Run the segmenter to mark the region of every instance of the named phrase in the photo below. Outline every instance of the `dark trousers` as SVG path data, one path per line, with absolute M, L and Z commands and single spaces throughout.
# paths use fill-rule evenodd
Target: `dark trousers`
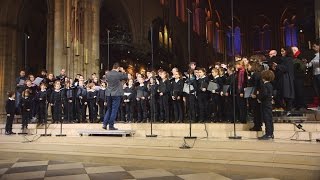
M 241 97 L 238 94 L 236 98 L 237 106 L 236 110 L 237 118 L 241 123 L 246 123 L 247 119 L 247 102 L 245 98 Z
M 138 102 L 138 100 L 136 101 L 137 107 L 137 118 L 139 122 L 145 121 L 147 118 L 147 101 L 144 99 L 145 100 L 141 99 Z
M 45 123 L 47 111 L 47 105 L 45 101 L 40 101 L 38 105 L 39 105 L 39 109 L 38 113 L 39 119 L 38 123 Z
M 181 99 L 177 100 L 179 99 L 174 100 L 172 101 L 174 114 L 175 121 L 177 121 L 182 122 L 183 120 L 183 100 Z
M 107 111 L 104 117 L 103 125 L 105 126 L 109 125 L 109 128 L 113 128 L 114 127 L 114 123 L 118 112 L 121 101 L 121 96 L 108 96 L 107 99 Z
M 134 102 L 127 102 L 125 103 L 126 117 L 126 121 L 128 122 L 132 122 L 133 118 L 134 106 Z
M 228 95 L 230 96 L 226 96 L 222 99 L 226 100 L 224 102 L 224 108 L 225 120 L 229 122 L 233 122 L 234 120 L 234 115 L 235 117 L 234 110 L 234 103 L 233 96 L 232 96 Z
M 102 120 L 105 114 L 106 110 L 106 108 L 105 101 L 100 99 L 98 102 L 99 108 L 99 112 L 100 120 Z
M 31 118 L 31 114 L 32 116 L 31 111 L 32 110 L 28 111 L 22 111 L 22 128 L 27 128 L 29 122 Z
M 157 121 L 158 119 L 158 104 L 156 99 L 150 99 L 149 103 L 150 105 L 150 117 L 153 122 Z
M 74 115 L 73 108 L 73 101 L 71 102 L 68 101 L 64 103 L 64 119 L 65 121 L 70 122 L 74 120 L 74 116 L 72 115 Z
M 199 116 L 198 120 L 201 121 L 207 121 L 208 117 L 208 111 L 207 113 L 208 107 L 208 98 L 207 94 L 203 93 L 204 94 L 199 94 L 197 98 L 199 109 Z
M 262 114 L 263 120 L 265 124 L 265 127 L 266 135 L 273 135 L 274 129 L 272 115 L 272 106 L 271 102 L 265 103 L 267 102 L 262 102 L 261 106 L 262 110 Z
M 160 112 L 160 116 L 161 120 L 168 121 L 169 121 L 169 99 L 168 95 L 164 94 L 166 95 L 160 96 L 159 100 Z
M 189 118 L 189 120 L 195 121 L 196 119 L 196 99 L 195 95 L 191 94 L 188 94 L 186 97 L 187 104 L 186 102 L 187 108 L 187 114 Z
M 222 119 L 222 115 L 221 100 L 221 96 L 219 94 L 213 93 L 215 94 L 211 94 L 210 103 L 211 104 L 207 107 L 209 107 L 209 111 L 208 111 L 210 115 L 214 114 L 213 118 L 215 121 L 219 121 Z
M 89 113 L 89 119 L 91 123 L 92 123 L 97 120 L 97 114 L 96 105 L 96 101 L 97 100 L 93 99 L 88 101 Z
M 7 116 L 7 119 L 5 128 L 5 132 L 9 133 L 12 132 L 12 126 L 14 118 L 14 114 L 10 114 L 10 116 Z
M 56 102 L 53 107 L 52 118 L 53 119 L 53 123 L 55 123 L 57 121 L 62 121 L 62 112 L 63 108 L 62 107 L 62 103 L 60 102 Z
M 249 98 L 249 102 L 252 112 L 253 116 L 254 128 L 256 128 L 260 129 L 262 126 L 262 115 L 261 111 L 262 113 L 261 105 L 262 104 L 258 103 L 257 99 Z
M 86 112 L 87 106 L 81 99 L 77 99 L 76 102 L 76 118 L 78 121 L 79 122 L 84 122 L 86 119 Z

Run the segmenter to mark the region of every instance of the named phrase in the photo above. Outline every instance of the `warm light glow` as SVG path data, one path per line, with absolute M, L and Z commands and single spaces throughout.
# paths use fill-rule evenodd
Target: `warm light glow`
M 169 41 L 169 51 L 172 51 L 172 38 L 170 36 Z
M 85 49 L 85 64 L 88 64 L 88 49 Z
M 168 31 L 166 25 L 164 28 L 164 44 L 165 48 L 168 48 Z
M 80 41 L 76 40 L 75 47 L 75 55 L 77 56 L 81 55 L 79 53 L 79 42 Z
M 66 41 L 66 47 L 69 48 L 70 48 L 70 39 L 69 35 L 70 37 L 70 32 L 67 32 Z
M 163 44 L 163 36 L 161 30 L 159 33 L 159 38 L 160 46 L 164 45 Z

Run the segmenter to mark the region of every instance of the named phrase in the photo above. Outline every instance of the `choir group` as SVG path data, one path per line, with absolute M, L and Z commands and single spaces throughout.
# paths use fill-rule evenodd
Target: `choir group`
M 305 58 L 298 48 L 294 47 L 282 48 L 279 56 L 276 50 L 271 50 L 267 59 L 262 56 L 236 57 L 236 61 L 228 65 L 217 62 L 210 67 L 206 68 L 197 67 L 195 62 L 191 62 L 187 71 L 183 72 L 177 68 L 173 68 L 170 73 L 162 69 L 148 71 L 144 74 L 138 73 L 130 75 L 128 80 L 123 82 L 123 90 L 122 103 L 119 108 L 117 120 L 119 121 L 140 123 L 149 121 L 169 123 L 179 123 L 191 120 L 198 123 L 207 122 L 233 122 L 246 123 L 249 115 L 253 116 L 254 126 L 249 130 L 256 131 L 261 131 L 262 122 L 266 123 L 266 134 L 269 138 L 273 137 L 272 108 L 281 108 L 289 115 L 293 108 L 299 109 L 306 107 L 302 97 L 305 72 L 308 67 L 313 68 L 316 93 L 320 84 L 319 51 L 319 42 L 314 42 L 313 49 L 317 52 L 309 60 Z M 27 128 L 29 121 L 36 121 L 40 124 L 46 123 L 49 111 L 52 116 L 52 123 L 59 123 L 62 119 L 64 123 L 79 123 L 87 122 L 88 113 L 88 122 L 94 123 L 103 121 L 107 106 L 105 90 L 109 83 L 104 80 L 107 73 L 100 79 L 95 73 L 87 80 L 79 73 L 74 79 L 67 77 L 64 68 L 57 77 L 43 70 L 40 76 L 26 75 L 25 71 L 20 71 L 20 76 L 16 80 L 17 87 L 15 92 L 8 92 L 9 98 L 6 105 L 7 115 L 7 122 L 6 133 L 11 134 L 10 122 L 18 111 L 22 116 L 22 129 Z

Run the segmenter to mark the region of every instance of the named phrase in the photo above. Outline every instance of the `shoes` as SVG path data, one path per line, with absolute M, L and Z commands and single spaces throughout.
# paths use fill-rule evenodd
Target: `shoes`
M 260 137 L 258 137 L 258 140 L 267 140 L 274 139 L 274 135 L 265 135 L 267 134 L 264 135 Z
M 248 130 L 250 131 L 262 131 L 262 128 L 260 127 L 253 127 Z
M 106 130 L 107 130 L 107 126 L 103 126 L 102 128 Z
M 11 133 L 9 132 L 5 132 L 5 135 L 11 135 Z
M 118 130 L 118 128 L 113 127 L 109 127 L 109 130 Z

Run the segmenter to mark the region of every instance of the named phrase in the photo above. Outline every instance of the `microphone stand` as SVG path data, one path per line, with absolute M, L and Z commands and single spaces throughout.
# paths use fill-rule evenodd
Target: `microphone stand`
M 191 10 L 187 8 L 186 11 L 187 9 L 188 15 L 188 58 L 189 64 L 190 66 L 191 58 L 191 19 L 190 19 L 192 11 Z M 198 138 L 196 136 L 192 136 L 192 126 L 191 113 L 189 109 L 189 136 L 185 136 L 184 139 L 194 139 Z M 190 84 L 191 86 L 190 81 L 189 83 L 189 96 L 192 95 L 190 93 L 190 88 L 191 90 L 190 86 Z M 189 75 L 189 81 L 192 79 L 191 78 L 190 73 Z M 189 98 L 189 102 L 190 100 L 190 96 Z
M 153 71 L 154 55 L 153 40 L 153 28 L 152 23 L 150 27 L 151 31 L 151 51 L 152 59 L 151 57 L 152 63 L 152 68 L 151 68 Z M 146 137 L 157 137 L 157 135 L 153 134 L 153 122 L 155 118 L 155 114 L 154 114 L 149 117 L 151 117 L 150 126 L 151 124 L 150 131 L 151 134 L 150 135 L 146 135 Z M 153 100 L 155 99 L 151 99 L 149 100 Z M 150 108 L 154 108 L 156 107 L 152 107 Z
M 45 102 L 45 117 L 44 121 L 46 122 L 44 122 L 45 128 L 45 133 L 40 135 L 41 136 L 51 136 L 51 134 L 48 134 L 47 131 L 47 122 L 48 110 L 47 112 L 48 107 L 47 94 L 48 96 L 47 91 L 46 89 Z
M 65 137 L 66 135 L 67 134 L 62 134 L 63 119 L 62 115 L 61 117 L 60 124 L 60 134 L 57 134 L 56 137 Z M 62 98 L 64 94 L 63 94 L 62 90 L 65 90 L 65 88 L 61 88 L 63 89 L 60 89 L 60 94 L 61 104 L 63 107 L 63 101 L 62 100 L 64 99 Z
M 233 90 L 232 94 L 233 98 L 233 119 L 234 131 L 233 136 L 229 136 L 229 139 L 242 139 L 242 137 L 241 136 L 237 136 L 236 131 L 236 113 L 235 109 L 236 103 L 235 105 L 236 96 L 235 98 L 236 92 L 236 87 L 235 80 L 236 76 L 234 74 L 233 83 Z M 234 0 L 231 0 L 231 9 L 232 25 L 231 24 L 232 30 L 232 36 L 231 34 L 232 40 L 232 51 L 233 65 L 235 68 L 235 58 L 234 35 Z

